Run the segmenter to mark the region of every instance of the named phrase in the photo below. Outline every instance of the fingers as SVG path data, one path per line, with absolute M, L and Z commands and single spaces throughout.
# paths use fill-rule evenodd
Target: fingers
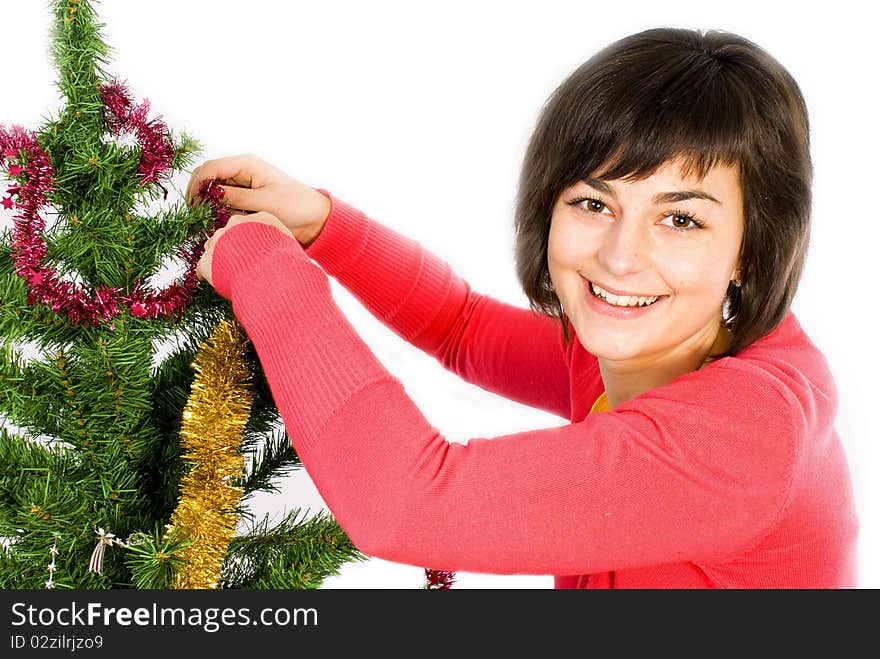
M 216 243 L 217 239 L 226 231 L 236 225 L 247 222 L 258 221 L 267 222 L 266 218 L 274 218 L 270 214 L 261 212 L 243 213 L 233 212 L 228 219 L 226 223 L 223 227 L 217 229 L 211 233 L 205 244 L 206 248 Z
M 185 196 L 186 200 L 191 203 L 197 194 L 202 181 L 209 179 L 215 179 L 222 183 L 248 188 L 259 187 L 261 170 L 269 167 L 257 157 L 252 155 L 238 155 L 209 160 L 205 162 L 194 170 L 186 189 Z
M 277 217 L 270 213 L 265 211 L 257 211 L 252 213 L 242 214 L 232 214 L 224 227 L 215 231 L 212 237 L 217 235 L 226 230 L 238 224 L 252 222 L 258 222 L 275 225 L 281 225 L 280 221 Z
M 224 184 L 223 189 L 225 193 L 224 197 L 224 201 L 230 205 L 234 211 L 255 211 L 264 210 L 264 208 L 260 208 L 260 199 L 261 195 L 260 191 L 244 187 L 237 187 Z

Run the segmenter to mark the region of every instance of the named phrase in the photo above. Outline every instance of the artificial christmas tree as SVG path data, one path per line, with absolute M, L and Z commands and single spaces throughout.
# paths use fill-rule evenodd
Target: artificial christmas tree
M 10 181 L 1 201 L 14 225 L 0 234 L 0 414 L 6 426 L 0 429 L 0 588 L 314 588 L 346 562 L 363 558 L 329 514 L 308 517 L 295 510 L 274 526 L 249 514 L 249 494 L 274 489 L 277 477 L 299 466 L 257 359 L 228 302 L 209 287 L 199 285 L 194 271 L 208 234 L 229 220 L 220 189 L 210 182 L 201 189 L 202 205 L 170 200 L 172 174 L 192 164 L 199 146 L 186 135 L 174 136 L 159 118 L 149 118 L 149 103 L 135 104 L 127 87 L 104 72 L 109 55 L 92 2 L 85 0 L 53 1 L 52 46 L 64 107 L 35 131 L 0 125 L 0 168 Z M 158 278 L 177 269 L 176 279 L 162 287 Z M 26 359 L 25 345 L 36 355 Z

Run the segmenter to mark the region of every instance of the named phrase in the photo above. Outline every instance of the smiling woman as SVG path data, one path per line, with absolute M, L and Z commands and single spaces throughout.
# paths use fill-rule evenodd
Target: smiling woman
M 325 190 L 308 187 L 251 155 L 209 160 L 194 173 L 191 190 L 209 178 L 221 181 L 234 208 L 263 214 L 242 216 L 212 243 L 210 262 L 199 264 L 206 278 L 228 300 L 254 343 L 279 410 L 305 467 L 331 511 L 361 551 L 390 561 L 445 570 L 505 574 L 553 575 L 558 588 L 800 588 L 850 587 L 856 585 L 856 516 L 847 462 L 835 428 L 836 389 L 828 364 L 790 310 L 808 242 L 812 170 L 805 105 L 796 83 L 781 65 L 755 44 L 730 32 L 653 29 L 624 38 L 589 59 L 560 85 L 543 109 L 524 160 L 515 219 L 517 272 L 532 309 L 519 308 L 477 293 L 442 260 Z M 567 425 L 454 444 L 439 433 L 357 334 L 332 298 L 327 275 L 333 276 L 389 328 L 465 380 L 492 392 L 565 418 Z
M 621 39 L 590 58 L 556 89 L 544 107 L 529 145 L 521 175 L 516 221 L 518 273 L 533 307 L 562 319 L 561 308 L 546 262 L 548 237 L 547 220 L 552 213 L 554 227 L 565 215 L 558 207 L 563 189 L 568 193 L 586 185 L 611 197 L 616 205 L 614 232 L 630 232 L 631 217 L 652 205 L 651 212 L 690 218 L 690 223 L 674 228 L 697 227 L 706 264 L 695 263 L 700 277 L 709 275 L 708 260 L 722 257 L 722 269 L 734 261 L 737 274 L 722 275 L 731 316 L 724 324 L 732 333 L 723 355 L 732 355 L 775 328 L 788 312 L 803 269 L 810 232 L 812 169 L 807 108 L 798 85 L 786 69 L 762 49 L 735 34 L 712 32 L 702 35 L 683 30 L 652 30 Z M 617 236 L 624 249 L 617 256 L 638 250 L 637 234 Z M 627 199 L 619 199 L 608 180 L 642 181 L 636 185 L 626 184 Z M 668 205 L 689 200 L 694 211 L 682 211 Z M 705 188 L 716 187 L 727 197 L 725 203 Z M 678 244 L 693 260 L 695 248 Z M 714 207 L 696 200 L 717 202 Z
M 722 318 L 722 302 L 731 283 L 740 286 L 739 259 L 744 224 L 742 196 L 737 168 L 715 166 L 699 182 L 683 179 L 680 162 L 669 162 L 643 180 L 610 184 L 594 178 L 563 191 L 553 209 L 548 241 L 548 271 L 561 306 L 585 349 L 599 359 L 607 399 L 612 406 L 670 382 L 673 378 L 696 369 L 726 351 L 731 343 L 733 319 Z M 607 203 L 599 189 L 609 196 Z

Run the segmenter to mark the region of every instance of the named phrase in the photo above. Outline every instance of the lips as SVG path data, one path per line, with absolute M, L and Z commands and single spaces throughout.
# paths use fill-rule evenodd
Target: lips
M 614 306 L 629 307 L 642 307 L 649 306 L 658 300 L 661 296 L 646 296 L 629 293 L 616 293 L 608 290 L 600 286 L 594 282 L 590 282 L 590 286 L 591 292 L 605 301 Z
M 643 315 L 650 312 L 658 307 L 669 297 L 668 295 L 650 296 L 635 294 L 617 294 L 584 278 L 588 306 L 594 311 L 603 315 L 624 319 Z

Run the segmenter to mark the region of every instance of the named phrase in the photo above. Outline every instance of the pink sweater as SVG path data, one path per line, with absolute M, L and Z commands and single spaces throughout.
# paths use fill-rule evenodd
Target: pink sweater
M 227 299 L 253 342 L 289 435 L 325 503 L 355 544 L 368 555 L 421 567 L 482 573 L 554 575 L 557 588 L 811 588 L 855 587 L 857 522 L 846 458 L 834 426 L 838 395 L 827 363 L 791 313 L 775 331 L 732 358 L 721 359 L 606 412 L 588 413 L 603 389 L 597 360 L 575 339 L 565 348 L 557 321 L 476 293 L 441 260 L 323 190 L 333 205 L 322 235 L 306 250 L 278 229 L 257 222 L 234 226 L 216 243 L 212 264 L 215 289 Z M 571 424 L 452 444 L 420 414 L 401 382 L 384 368 L 334 303 L 326 272 L 335 277 L 393 331 L 469 382 L 519 402 L 561 415 Z

